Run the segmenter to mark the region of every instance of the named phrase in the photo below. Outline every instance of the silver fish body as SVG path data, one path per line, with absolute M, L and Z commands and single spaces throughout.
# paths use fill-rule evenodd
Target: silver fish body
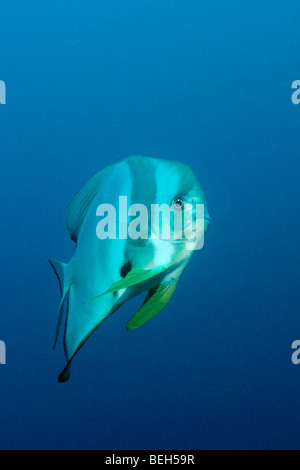
M 52 259 L 50 261 L 59 279 L 62 297 L 59 312 L 55 337 L 56 344 L 62 317 L 64 301 L 68 298 L 68 308 L 64 339 L 64 343 L 67 365 L 59 377 L 61 383 L 69 379 L 72 360 L 80 349 L 101 323 L 130 299 L 144 292 L 149 292 L 142 307 L 127 324 L 128 331 L 138 327 L 161 311 L 170 300 L 181 276 L 200 240 L 206 232 L 210 223 L 205 196 L 192 170 L 182 163 L 145 157 L 134 156 L 114 163 L 93 177 L 79 192 L 68 207 L 66 217 L 68 229 L 76 245 L 75 254 L 68 264 Z M 120 235 L 124 228 L 128 229 L 128 218 L 117 214 L 117 237 L 102 239 L 97 238 L 97 212 L 101 205 L 120 206 L 120 196 L 126 197 L 128 208 L 138 204 L 146 208 L 148 214 L 152 214 L 153 208 L 165 204 L 183 213 L 198 204 L 204 207 L 203 217 L 197 219 L 194 238 L 177 237 L 170 239 L 159 238 L 160 227 L 151 221 L 141 229 L 139 238 L 122 238 Z

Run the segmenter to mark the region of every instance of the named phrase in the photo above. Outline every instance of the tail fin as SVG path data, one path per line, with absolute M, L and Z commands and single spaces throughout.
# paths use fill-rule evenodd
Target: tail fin
M 50 259 L 49 261 L 56 274 L 59 281 L 62 299 L 61 297 L 61 303 L 60 303 L 55 334 L 53 349 L 55 348 L 57 341 L 61 323 L 63 312 L 63 308 L 64 302 L 69 290 L 70 286 L 66 284 L 65 279 L 65 272 L 67 264 L 66 264 L 54 259 Z

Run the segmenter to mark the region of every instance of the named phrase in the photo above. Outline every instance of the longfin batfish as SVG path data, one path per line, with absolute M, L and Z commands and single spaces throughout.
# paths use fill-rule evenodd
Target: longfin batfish
M 74 255 L 68 265 L 51 258 L 50 262 L 59 280 L 61 292 L 61 297 L 54 344 L 55 348 L 62 319 L 64 303 L 67 299 L 68 309 L 64 337 L 64 347 L 67 361 L 67 365 L 59 377 L 59 383 L 69 380 L 71 363 L 76 354 L 101 323 L 119 308 L 128 300 L 144 292 L 148 292 L 144 304 L 127 325 L 128 331 L 137 328 L 161 311 L 172 298 L 180 277 L 188 263 L 202 235 L 207 231 L 210 221 L 206 206 L 205 196 L 192 170 L 182 163 L 139 156 L 121 160 L 109 166 L 93 177 L 77 194 L 67 209 L 66 218 L 68 230 L 77 247 Z M 144 236 L 140 226 L 140 238 L 118 236 L 99 239 L 97 235 L 98 211 L 99 206 L 109 204 L 115 208 L 119 208 L 120 196 L 127 197 L 128 208 L 137 203 L 147 208 L 148 214 L 152 214 L 152 208 L 164 204 L 180 210 L 182 214 L 195 203 L 205 207 L 201 220 L 197 220 L 193 238 L 187 237 L 182 233 L 168 239 L 158 236 L 159 230 L 151 218 L 149 226 L 150 233 L 156 232 L 156 237 Z M 119 236 L 124 224 L 128 227 L 128 220 L 120 220 L 120 215 L 117 221 Z M 202 226 L 202 232 L 196 228 Z

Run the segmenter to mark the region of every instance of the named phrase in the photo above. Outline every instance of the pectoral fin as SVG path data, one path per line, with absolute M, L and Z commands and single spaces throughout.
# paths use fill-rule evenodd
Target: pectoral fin
M 109 293 L 124 289 L 134 286 L 137 284 L 144 282 L 163 272 L 169 267 L 164 266 L 154 269 L 147 269 L 149 270 L 141 269 L 134 269 L 127 274 L 126 278 L 121 280 L 114 284 L 105 292 L 89 300 L 92 301 L 97 299 Z
M 127 324 L 127 331 L 132 330 L 137 328 L 152 318 L 157 314 L 168 304 L 172 297 L 178 284 L 178 280 L 172 284 L 168 285 L 162 284 L 152 289 L 150 289 L 148 294 L 142 307 Z

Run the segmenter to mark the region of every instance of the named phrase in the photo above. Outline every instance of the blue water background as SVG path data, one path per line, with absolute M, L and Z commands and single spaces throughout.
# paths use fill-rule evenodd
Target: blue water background
M 161 0 L 17 1 L 0 4 L 0 79 L 7 83 L 7 104 L 0 107 L 0 177 L 1 199 L 0 261 L 1 289 L 0 339 L 7 343 L 7 366 L 0 365 L 0 449 L 24 449 L 299 449 L 300 389 L 300 368 L 291 363 L 291 343 L 300 338 L 299 283 L 299 235 L 300 225 L 299 156 L 300 108 L 291 103 L 291 83 L 300 78 L 300 6 L 298 1 L 261 0 L 243 1 Z M 204 250 L 195 254 L 170 305 L 146 326 L 127 334 L 125 325 L 142 300 L 129 302 L 99 329 L 76 358 L 70 383 L 59 386 L 56 378 L 65 363 L 61 336 L 56 352 L 51 349 L 60 295 L 57 280 L 48 263 L 49 256 L 68 262 L 75 250 L 65 227 L 64 210 L 81 185 L 106 165 L 131 153 L 184 161 L 194 169 L 205 191 L 212 220 Z

